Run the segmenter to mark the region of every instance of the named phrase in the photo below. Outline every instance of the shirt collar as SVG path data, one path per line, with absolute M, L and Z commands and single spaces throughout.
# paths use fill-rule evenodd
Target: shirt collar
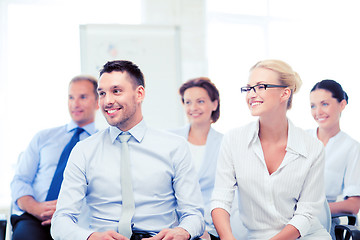
M 249 146 L 255 142 L 258 137 L 259 129 L 259 120 L 252 122 L 249 127 L 249 133 L 250 133 L 247 137 L 248 146 Z
M 307 150 L 303 141 L 303 139 L 304 138 L 298 137 L 303 135 L 303 134 L 300 129 L 294 126 L 292 122 L 288 119 L 288 140 L 287 144 L 286 151 L 302 155 L 306 157 L 308 156 L 308 154 Z M 255 142 L 258 138 L 259 128 L 259 120 L 258 120 L 254 122 L 249 126 L 249 130 L 250 134 L 247 137 L 248 146 L 249 146 Z
M 97 132 L 97 130 L 94 122 L 91 123 L 86 125 L 82 127 L 85 131 L 86 132 L 90 135 L 91 135 Z M 66 125 L 66 130 L 67 132 L 71 132 L 72 131 L 78 127 L 79 127 L 73 120 Z
M 307 150 L 306 145 L 304 142 L 304 137 L 302 137 L 304 134 L 303 130 L 294 126 L 292 122 L 289 119 L 288 122 L 288 141 L 286 150 L 290 152 L 291 152 L 302 155 L 302 156 L 307 157 L 309 155 Z
M 135 139 L 137 142 L 141 142 L 143 139 L 145 135 L 146 129 L 147 131 L 147 126 L 144 120 L 140 120 L 142 121 L 136 125 L 128 131 Z M 122 131 L 118 128 L 114 126 L 110 126 L 109 132 L 110 130 L 110 136 L 112 143 L 114 143 L 118 136 L 118 135 L 122 133 Z

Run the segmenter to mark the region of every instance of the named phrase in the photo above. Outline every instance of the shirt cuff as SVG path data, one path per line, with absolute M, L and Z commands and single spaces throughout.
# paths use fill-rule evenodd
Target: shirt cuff
M 360 186 L 349 186 L 345 188 L 343 192 L 343 197 L 345 198 L 347 197 L 360 196 Z
M 301 237 L 306 235 L 308 232 L 311 226 L 310 220 L 306 217 L 301 215 L 296 215 L 287 223 L 295 227 L 300 233 Z
M 180 227 L 184 229 L 190 234 L 190 240 L 198 238 L 203 235 L 205 228 L 205 224 L 203 220 L 204 219 L 198 218 L 195 222 L 193 217 L 192 221 L 187 221 L 185 220 L 181 221 L 181 222 L 178 227 Z
M 211 211 L 215 209 L 216 208 L 220 208 L 225 210 L 226 211 L 230 214 L 231 212 L 231 205 L 230 208 L 227 204 L 223 203 L 225 202 L 213 200 L 211 203 Z

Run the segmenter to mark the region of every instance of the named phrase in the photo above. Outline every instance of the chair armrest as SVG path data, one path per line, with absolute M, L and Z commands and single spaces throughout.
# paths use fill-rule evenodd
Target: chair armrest
M 360 238 L 360 230 L 358 227 L 351 225 L 336 225 L 335 228 L 335 232 L 336 240 L 340 240 L 344 239 L 344 233 L 346 237 L 345 239 L 350 239 L 350 236 L 352 240 L 359 240 Z
M 331 218 L 347 217 L 348 219 L 348 225 L 355 225 L 356 223 L 357 215 L 356 215 L 349 213 L 338 213 L 330 215 L 333 217 Z

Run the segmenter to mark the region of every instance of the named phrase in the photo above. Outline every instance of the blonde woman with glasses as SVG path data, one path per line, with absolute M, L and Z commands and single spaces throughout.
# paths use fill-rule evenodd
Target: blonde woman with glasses
M 291 108 L 293 94 L 297 92 L 301 85 L 301 80 L 298 74 L 285 62 L 278 60 L 265 60 L 257 63 L 251 68 L 248 84 L 240 90 L 246 95 L 246 102 L 252 115 L 257 116 L 258 120 L 243 127 L 232 130 L 224 136 L 219 156 L 214 190 L 212 196 L 212 218 L 221 240 L 234 240 L 229 221 L 229 214 L 235 189 L 239 190 L 240 217 L 248 231 L 248 239 L 281 239 L 288 240 L 300 238 L 305 239 L 330 239 L 330 236 L 315 216 L 319 213 L 325 201 L 324 181 L 324 149 L 321 143 L 302 130 L 294 126 L 287 116 L 287 111 Z

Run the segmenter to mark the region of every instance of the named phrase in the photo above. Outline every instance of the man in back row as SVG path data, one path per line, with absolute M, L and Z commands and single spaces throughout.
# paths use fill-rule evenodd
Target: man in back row
M 51 219 L 56 207 L 57 198 L 62 180 L 62 172 L 65 167 L 69 153 L 78 140 L 84 139 L 96 132 L 94 121 L 96 112 L 98 108 L 97 80 L 93 77 L 89 76 L 76 76 L 70 82 L 68 92 L 68 107 L 71 118 L 71 122 L 63 126 L 44 130 L 37 133 L 31 141 L 27 149 L 23 153 L 20 158 L 14 178 L 11 184 L 12 198 L 14 200 L 13 207 L 13 213 L 18 213 L 11 216 L 11 221 L 13 228 L 13 240 L 51 240 L 50 229 Z
M 144 238 L 185 240 L 199 237 L 203 234 L 204 228 L 202 201 L 201 194 L 195 171 L 191 163 L 189 148 L 185 140 L 168 132 L 155 130 L 147 127 L 143 119 L 141 107 L 145 96 L 144 79 L 142 72 L 136 65 L 128 61 L 114 61 L 106 63 L 101 71 L 98 90 L 100 107 L 110 127 L 77 144 L 71 153 L 67 167 L 64 174 L 64 180 L 60 193 L 57 208 L 52 221 L 51 232 L 54 239 L 85 240 L 108 239 L 135 240 Z M 90 223 L 87 229 L 78 226 L 77 221 L 83 200 L 84 198 L 90 210 Z

